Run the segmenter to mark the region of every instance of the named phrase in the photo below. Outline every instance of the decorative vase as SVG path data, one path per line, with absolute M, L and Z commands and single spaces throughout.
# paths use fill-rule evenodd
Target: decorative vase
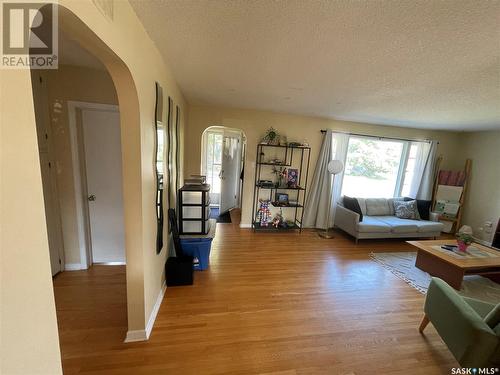
M 461 252 L 466 252 L 466 251 L 469 246 L 469 244 L 464 243 L 466 242 L 461 241 L 457 241 L 458 246 L 458 250 Z

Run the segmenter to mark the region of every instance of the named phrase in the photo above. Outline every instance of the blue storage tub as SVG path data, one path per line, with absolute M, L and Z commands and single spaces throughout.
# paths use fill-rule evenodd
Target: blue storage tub
M 198 263 L 195 263 L 193 267 L 196 270 L 206 270 L 209 265 L 209 257 L 211 248 L 212 238 L 187 238 L 183 239 L 181 238 L 180 240 L 183 251 L 185 255 L 189 255 L 194 257 L 198 259 Z

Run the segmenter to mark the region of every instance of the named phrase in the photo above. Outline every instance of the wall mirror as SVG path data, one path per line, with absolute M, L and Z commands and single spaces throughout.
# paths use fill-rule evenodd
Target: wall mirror
M 160 253 L 163 247 L 163 224 L 164 220 L 163 197 L 164 186 L 165 156 L 165 126 L 163 122 L 163 95 L 162 88 L 156 81 L 155 121 L 155 128 L 154 169 L 156 184 L 156 209 L 157 229 L 156 252 Z

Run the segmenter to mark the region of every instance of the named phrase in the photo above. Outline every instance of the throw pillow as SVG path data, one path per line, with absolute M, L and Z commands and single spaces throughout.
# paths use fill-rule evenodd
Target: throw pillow
M 432 200 L 418 200 L 417 198 L 416 203 L 417 201 L 417 207 L 419 215 L 422 220 L 430 220 L 430 212 L 432 204 Z M 409 197 L 405 197 L 404 200 L 406 201 L 410 201 L 415 199 Z
M 356 198 L 352 198 L 344 195 L 343 202 L 344 207 L 358 214 L 359 214 L 359 220 L 361 223 L 363 219 L 363 215 L 358 201 Z
M 366 214 L 370 216 L 391 216 L 392 212 L 389 206 L 389 200 L 385 198 L 366 198 Z
M 397 197 L 393 198 L 389 198 L 388 201 L 389 206 L 391 211 L 390 214 L 390 216 L 395 216 L 394 207 L 394 201 L 398 200 L 401 201 L 406 200 L 402 197 Z
M 417 217 L 417 204 L 415 200 L 411 201 L 394 201 L 395 215 L 397 217 L 403 219 L 416 219 Z

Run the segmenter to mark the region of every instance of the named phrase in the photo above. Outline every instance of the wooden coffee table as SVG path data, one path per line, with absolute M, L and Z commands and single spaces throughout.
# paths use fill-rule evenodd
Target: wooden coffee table
M 452 245 L 456 245 L 456 240 L 431 240 L 427 241 L 407 241 L 418 249 L 415 266 L 433 276 L 441 278 L 454 288 L 459 290 L 464 276 L 474 274 L 483 276 L 500 283 L 500 252 L 482 245 L 475 243 L 471 246 L 494 255 L 493 257 L 478 258 L 460 258 L 449 254 L 445 251 L 441 251 L 433 248 L 433 246 Z

